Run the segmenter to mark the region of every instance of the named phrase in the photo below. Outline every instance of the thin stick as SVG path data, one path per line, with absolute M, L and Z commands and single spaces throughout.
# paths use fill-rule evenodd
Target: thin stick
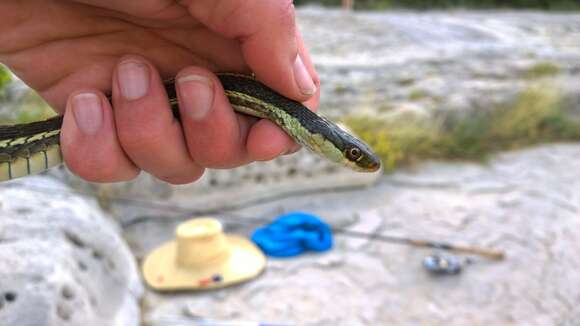
M 351 231 L 343 229 L 335 229 L 334 232 L 340 234 L 351 237 L 370 239 L 375 239 L 384 242 L 408 245 L 418 247 L 440 249 L 465 254 L 471 254 L 485 257 L 494 260 L 501 260 L 505 259 L 505 252 L 490 249 L 455 245 L 444 242 L 440 242 L 408 238 L 404 237 L 399 237 L 377 234 L 371 234 L 354 231 Z

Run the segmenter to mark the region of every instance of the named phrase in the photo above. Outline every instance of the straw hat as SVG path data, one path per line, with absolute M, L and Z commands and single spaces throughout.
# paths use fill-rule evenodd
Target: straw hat
M 176 230 L 176 240 L 167 243 L 157 248 L 146 257 L 142 267 L 144 278 L 148 285 L 157 290 L 177 290 L 218 288 L 245 281 L 254 278 L 264 269 L 266 260 L 262 252 L 250 241 L 242 237 L 224 234 L 221 223 L 217 220 L 212 218 L 200 218 L 190 220 L 179 225 Z

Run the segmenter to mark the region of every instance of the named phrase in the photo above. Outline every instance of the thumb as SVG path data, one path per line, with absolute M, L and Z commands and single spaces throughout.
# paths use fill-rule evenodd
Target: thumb
M 307 66 L 308 58 L 304 58 L 300 55 L 296 31 L 295 12 L 292 0 L 277 0 L 273 1 L 253 0 L 192 0 L 181 2 L 186 5 L 191 15 L 213 31 L 226 37 L 240 40 L 242 52 L 245 60 L 258 79 L 284 95 L 299 101 L 306 101 L 317 92 L 317 88 Z

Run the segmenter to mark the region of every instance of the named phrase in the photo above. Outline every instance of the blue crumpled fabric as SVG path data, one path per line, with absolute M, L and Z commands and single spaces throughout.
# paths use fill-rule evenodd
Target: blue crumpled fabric
M 295 212 L 280 216 L 268 225 L 257 229 L 253 234 L 251 239 L 266 255 L 274 257 L 290 257 L 299 255 L 306 251 L 324 252 L 332 248 L 333 244 L 332 232 L 331 227 L 315 215 L 299 212 Z

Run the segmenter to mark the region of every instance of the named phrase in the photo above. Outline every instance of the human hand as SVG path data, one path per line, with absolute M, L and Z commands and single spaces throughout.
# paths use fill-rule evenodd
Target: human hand
M 65 115 L 61 136 L 61 146 L 66 163 L 71 170 L 86 180 L 100 182 L 112 182 L 133 179 L 142 169 L 169 183 L 188 183 L 197 180 L 206 168 L 230 168 L 260 160 L 268 160 L 297 149 L 297 145 L 280 129 L 269 121 L 238 115 L 233 112 L 213 71 L 254 72 L 257 78 L 286 96 L 298 100 L 315 109 L 318 103 L 318 79 L 295 24 L 292 0 L 267 1 L 253 0 L 147 0 L 117 1 L 95 0 L 24 0 L 19 2 L 0 0 L 0 60 L 43 97 L 56 110 Z M 178 90 L 182 123 L 173 118 L 161 79 L 175 76 Z M 112 107 L 105 98 L 110 92 L 113 99 Z

